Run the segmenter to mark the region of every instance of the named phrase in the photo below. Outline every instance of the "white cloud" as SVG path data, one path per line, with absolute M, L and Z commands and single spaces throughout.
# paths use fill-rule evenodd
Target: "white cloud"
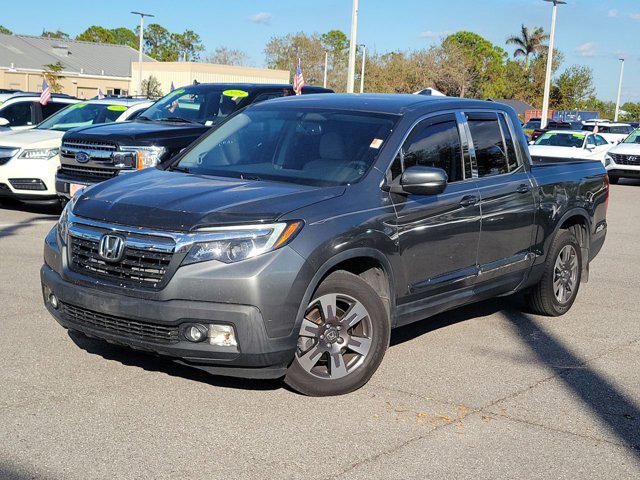
M 420 37 L 424 38 L 433 39 L 441 38 L 447 36 L 453 32 L 448 31 L 444 31 L 440 32 L 432 31 L 428 30 L 430 31 L 424 31 L 420 33 Z
M 631 13 L 630 12 L 629 17 L 635 20 L 640 20 L 640 13 Z
M 609 9 L 607 16 L 611 18 L 613 18 L 618 17 L 619 13 L 617 9 L 611 9 L 610 11 Z
M 265 12 L 260 12 L 249 16 L 248 19 L 252 22 L 259 24 L 263 24 L 266 25 L 270 24 L 271 20 L 273 19 L 273 15 L 271 13 Z
M 584 57 L 594 57 L 596 54 L 597 45 L 593 42 L 588 42 L 578 46 L 575 51 L 581 56 Z

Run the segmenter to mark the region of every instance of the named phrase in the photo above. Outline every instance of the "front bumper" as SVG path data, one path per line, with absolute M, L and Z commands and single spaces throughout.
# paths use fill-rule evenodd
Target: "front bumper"
M 55 187 L 55 180 L 56 172 L 60 164 L 58 155 L 48 160 L 31 160 L 13 158 L 0 167 L 0 197 L 5 197 L 16 199 L 24 202 L 51 203 L 57 202 L 58 198 Z M 35 180 L 39 180 L 44 187 L 43 189 L 34 190 L 24 187 L 24 179 Z
M 612 177 L 625 178 L 640 178 L 640 166 L 632 165 L 619 165 L 614 163 L 610 163 L 610 164 L 606 166 L 607 173 Z
M 105 285 L 68 269 L 65 250 L 59 248 L 55 227 L 45 239 L 45 265 L 40 269 L 45 307 L 63 327 L 114 343 L 170 357 L 174 360 L 216 374 L 255 378 L 277 378 L 283 376 L 294 355 L 297 342 L 296 316 L 307 284 L 300 280 L 300 272 L 304 270 L 304 260 L 288 246 L 256 258 L 257 262 L 240 262 L 246 265 L 235 264 L 232 275 L 228 265 L 211 265 L 199 264 L 178 268 L 165 288 L 157 292 L 144 292 Z M 205 324 L 215 323 L 233 325 L 238 347 L 213 346 L 206 342 L 197 343 L 189 342 L 182 334 L 181 325 L 194 322 Z M 158 340 L 142 334 L 129 324 L 150 328 L 173 329 L 179 333 L 172 341 Z M 67 312 L 66 305 L 80 309 L 92 318 L 99 317 L 99 321 L 90 321 Z M 54 308 L 48 299 L 52 292 L 58 300 L 58 309 Z

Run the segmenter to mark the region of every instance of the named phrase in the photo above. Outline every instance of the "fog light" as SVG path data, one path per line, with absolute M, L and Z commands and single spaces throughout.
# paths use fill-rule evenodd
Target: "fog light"
M 211 345 L 222 346 L 237 346 L 237 343 L 233 327 L 231 325 L 227 325 L 211 324 L 209 327 L 209 342 Z
M 54 309 L 58 309 L 59 305 L 57 297 L 53 294 L 50 294 L 49 297 L 49 302 Z
M 187 327 L 184 332 L 186 339 L 192 342 L 200 342 L 206 339 L 207 333 L 207 329 L 204 325 L 198 324 L 194 324 Z

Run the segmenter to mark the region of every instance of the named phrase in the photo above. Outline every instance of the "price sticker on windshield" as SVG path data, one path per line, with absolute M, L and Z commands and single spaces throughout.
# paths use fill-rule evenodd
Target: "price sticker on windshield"
M 370 148 L 377 149 L 378 149 L 382 146 L 383 142 L 383 140 L 381 139 L 376 139 L 378 138 L 374 139 L 373 140 L 370 145 Z

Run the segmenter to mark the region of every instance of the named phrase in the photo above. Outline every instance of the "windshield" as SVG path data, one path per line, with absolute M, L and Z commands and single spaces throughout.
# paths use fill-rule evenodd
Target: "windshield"
M 128 107 L 120 105 L 81 103 L 77 103 L 69 106 L 53 115 L 39 124 L 36 128 L 49 130 L 66 131 L 74 128 L 112 122 L 116 121 Z
M 623 140 L 623 143 L 631 143 L 640 144 L 640 129 L 632 132 L 627 138 Z
M 270 109 L 249 110 L 237 115 L 209 134 L 180 160 L 173 168 L 199 174 L 257 180 L 264 179 L 322 186 L 341 185 L 358 181 L 368 170 L 397 121 L 395 116 L 370 113 L 323 109 Z
M 523 129 L 539 129 L 541 125 L 541 122 L 539 121 L 529 121 L 524 125 Z
M 177 89 L 160 99 L 145 111 L 139 118 L 144 120 L 196 122 L 209 125 L 217 123 L 246 104 L 249 92 L 243 90 L 231 89 L 222 90 L 218 88 L 214 89 L 204 86 L 195 85 L 188 87 Z
M 534 145 L 538 145 L 560 147 L 568 147 L 581 148 L 584 142 L 586 135 L 578 134 L 550 133 L 546 133 L 538 138 Z

